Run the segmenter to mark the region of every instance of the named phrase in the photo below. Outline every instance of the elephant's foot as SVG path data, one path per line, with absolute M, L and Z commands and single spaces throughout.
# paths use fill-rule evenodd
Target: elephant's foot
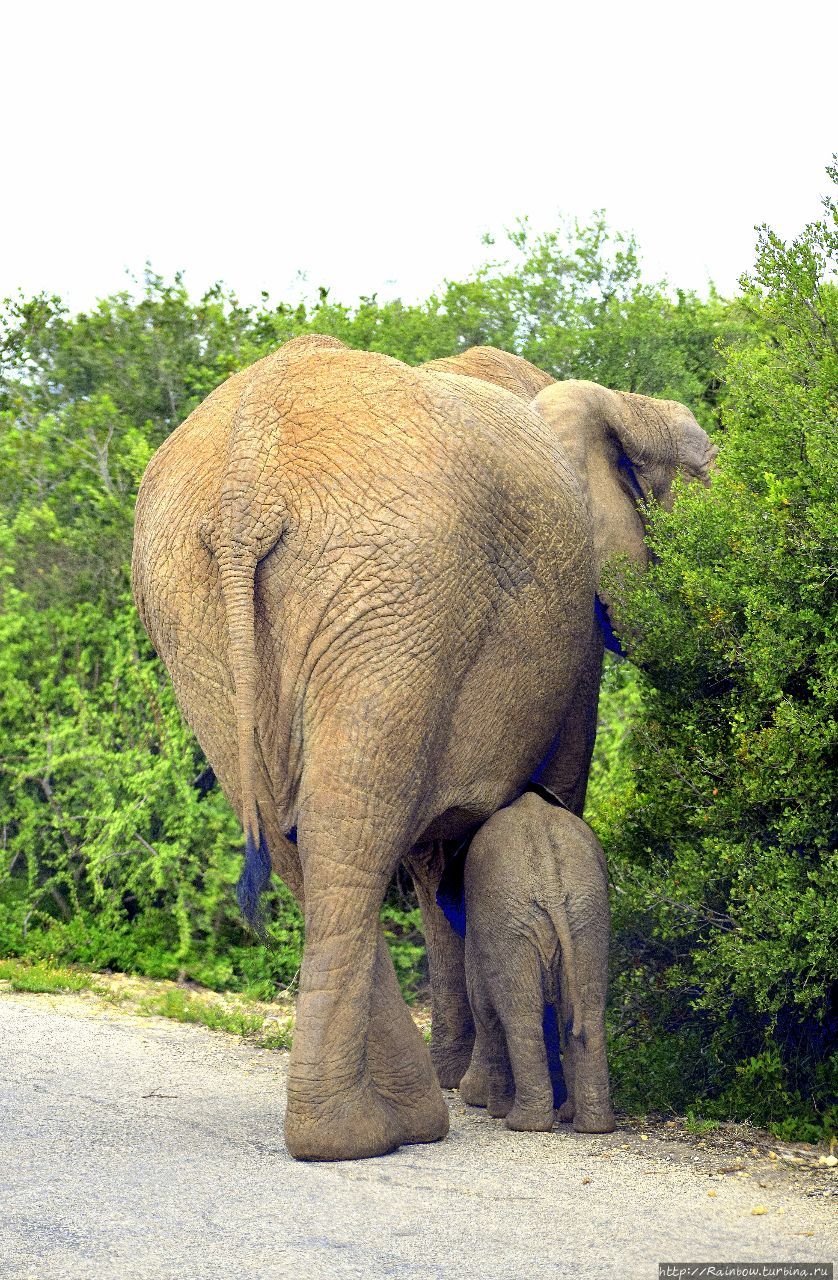
M 435 1081 L 434 1088 L 428 1095 L 401 1100 L 393 1107 L 401 1121 L 403 1134 L 402 1142 L 408 1144 L 429 1143 L 438 1141 L 446 1137 L 449 1131 L 450 1119 L 447 1106 Z
M 574 1119 L 575 1107 L 573 1100 L 569 1098 L 562 1103 L 557 1112 L 557 1117 L 560 1123 L 569 1123 Z
M 330 1161 L 359 1159 L 383 1155 L 397 1148 L 405 1140 L 404 1129 L 397 1115 L 377 1093 L 371 1082 L 367 1080 L 350 1094 L 344 1088 L 327 1101 L 313 1106 L 289 1087 L 289 1100 L 285 1120 L 285 1138 L 288 1151 L 295 1159 L 307 1161 Z
M 487 1112 L 493 1118 L 506 1118 L 512 1110 L 514 1103 L 514 1095 L 512 1092 L 500 1091 L 494 1091 L 490 1088 L 487 1104 Z
M 370 1062 L 370 1070 L 380 1095 L 401 1126 L 402 1143 L 422 1143 L 438 1141 L 446 1136 L 449 1130 L 449 1112 L 424 1045 L 424 1061 L 403 1061 L 399 1067 L 392 1065 L 388 1071 L 381 1063 Z
M 552 1130 L 554 1122 L 554 1112 L 552 1103 L 548 1106 L 524 1108 L 516 1102 L 511 1109 L 506 1117 L 506 1125 L 510 1130 L 529 1132 L 547 1132 Z
M 489 1091 L 489 1081 L 487 1072 L 478 1064 L 473 1061 L 459 1083 L 460 1096 L 467 1105 L 478 1107 L 486 1107 L 488 1103 Z
M 432 1033 L 431 1056 L 440 1086 L 445 1089 L 455 1089 L 460 1085 L 468 1070 L 471 1057 L 473 1037 L 468 1041 L 453 1045 L 447 1037 L 440 1045 L 439 1040 L 435 1041 Z
M 596 1107 L 579 1106 L 573 1118 L 573 1126 L 575 1131 L 583 1133 L 600 1134 L 613 1132 L 616 1126 L 613 1111 L 609 1105 Z

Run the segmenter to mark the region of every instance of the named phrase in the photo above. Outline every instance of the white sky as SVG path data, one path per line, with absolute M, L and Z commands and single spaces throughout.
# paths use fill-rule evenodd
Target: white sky
M 221 277 L 248 301 L 267 288 L 276 300 L 299 294 L 298 270 L 348 303 L 363 293 L 420 298 L 446 277 L 459 278 L 485 256 L 479 238 L 527 213 L 538 228 L 554 225 L 560 212 L 583 217 L 602 205 L 613 227 L 637 232 L 648 274 L 702 290 L 710 276 L 727 292 L 752 261 L 755 223 L 766 221 L 788 236 L 819 213 L 825 166 L 838 146 L 838 5 L 705 0 L 691 4 L 573 0 L 573 4 L 487 3 L 311 0 L 298 4 L 177 0 L 39 3 L 0 2 L 3 44 L 0 218 L 0 297 L 18 288 L 62 293 L 75 309 L 125 285 L 125 267 L 140 273 L 146 258 L 164 275 L 182 266 L 194 291 Z

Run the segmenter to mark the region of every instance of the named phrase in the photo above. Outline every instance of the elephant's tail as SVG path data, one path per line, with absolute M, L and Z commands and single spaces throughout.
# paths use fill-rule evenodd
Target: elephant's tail
M 281 493 L 272 483 L 267 461 L 275 454 L 274 439 L 279 415 L 274 405 L 262 397 L 258 380 L 245 387 L 235 415 L 228 453 L 227 470 L 221 485 L 219 518 L 214 527 L 205 529 L 205 539 L 214 554 L 218 567 L 227 623 L 230 667 L 234 685 L 234 700 L 241 801 L 241 815 L 245 838 L 245 861 L 237 887 L 238 903 L 245 919 L 259 936 L 264 937 L 264 923 L 260 906 L 261 894 L 270 886 L 271 858 L 260 823 L 256 795 L 256 696 L 257 674 L 255 584 L 258 564 L 281 539 L 285 529 L 286 512 Z
M 245 862 L 236 892 L 244 919 L 260 934 L 264 933 L 259 897 L 270 886 L 271 858 L 260 824 L 256 796 L 256 694 L 257 672 L 255 586 L 258 565 L 283 538 L 288 522 L 283 473 L 287 451 L 282 412 L 282 396 L 276 394 L 288 366 L 316 355 L 319 349 L 345 348 L 343 343 L 329 336 L 312 334 L 293 339 L 251 368 L 234 415 L 221 491 L 218 523 L 206 526 L 203 536 L 218 564 L 229 638 L 229 657 L 235 692 L 235 716 L 241 792 L 241 814 L 245 837 Z
M 230 662 L 235 692 L 235 715 L 240 779 L 242 824 L 245 836 L 245 860 L 237 887 L 237 899 L 244 918 L 259 936 L 264 937 L 265 929 L 260 903 L 261 894 L 269 887 L 271 872 L 270 854 L 260 825 L 255 790 L 255 698 L 256 676 L 255 619 L 255 587 L 256 555 L 231 539 L 218 555 L 219 573 L 227 620 Z

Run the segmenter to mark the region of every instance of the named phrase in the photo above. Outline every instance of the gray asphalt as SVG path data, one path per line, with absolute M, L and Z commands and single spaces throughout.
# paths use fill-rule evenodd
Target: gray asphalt
M 0 1216 L 0 1277 L 4 1280 L 219 1280 L 402 1278 L 406 1280 L 492 1280 L 503 1277 L 657 1277 L 657 1260 L 824 1261 L 836 1253 L 835 1222 L 827 1205 L 781 1185 L 763 1191 L 749 1179 L 708 1175 L 686 1144 L 653 1140 L 627 1150 L 619 1133 L 603 1139 L 558 1130 L 546 1135 L 517 1135 L 449 1095 L 453 1131 L 442 1144 L 404 1149 L 381 1159 L 332 1165 L 302 1165 L 288 1158 L 280 1138 L 288 1054 L 259 1050 L 208 1029 L 94 1009 L 77 997 L 0 995 L 0 1069 L 2 1205 Z M 754 1217 L 756 1203 L 769 1211 Z

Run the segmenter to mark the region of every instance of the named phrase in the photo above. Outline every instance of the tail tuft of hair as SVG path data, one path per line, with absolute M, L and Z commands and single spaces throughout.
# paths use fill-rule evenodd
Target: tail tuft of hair
M 269 888 L 271 876 L 271 859 L 263 834 L 259 831 L 257 844 L 252 832 L 248 830 L 246 838 L 244 863 L 237 887 L 237 900 L 242 914 L 246 922 L 261 940 L 265 941 L 267 936 L 261 904 L 261 895 Z

